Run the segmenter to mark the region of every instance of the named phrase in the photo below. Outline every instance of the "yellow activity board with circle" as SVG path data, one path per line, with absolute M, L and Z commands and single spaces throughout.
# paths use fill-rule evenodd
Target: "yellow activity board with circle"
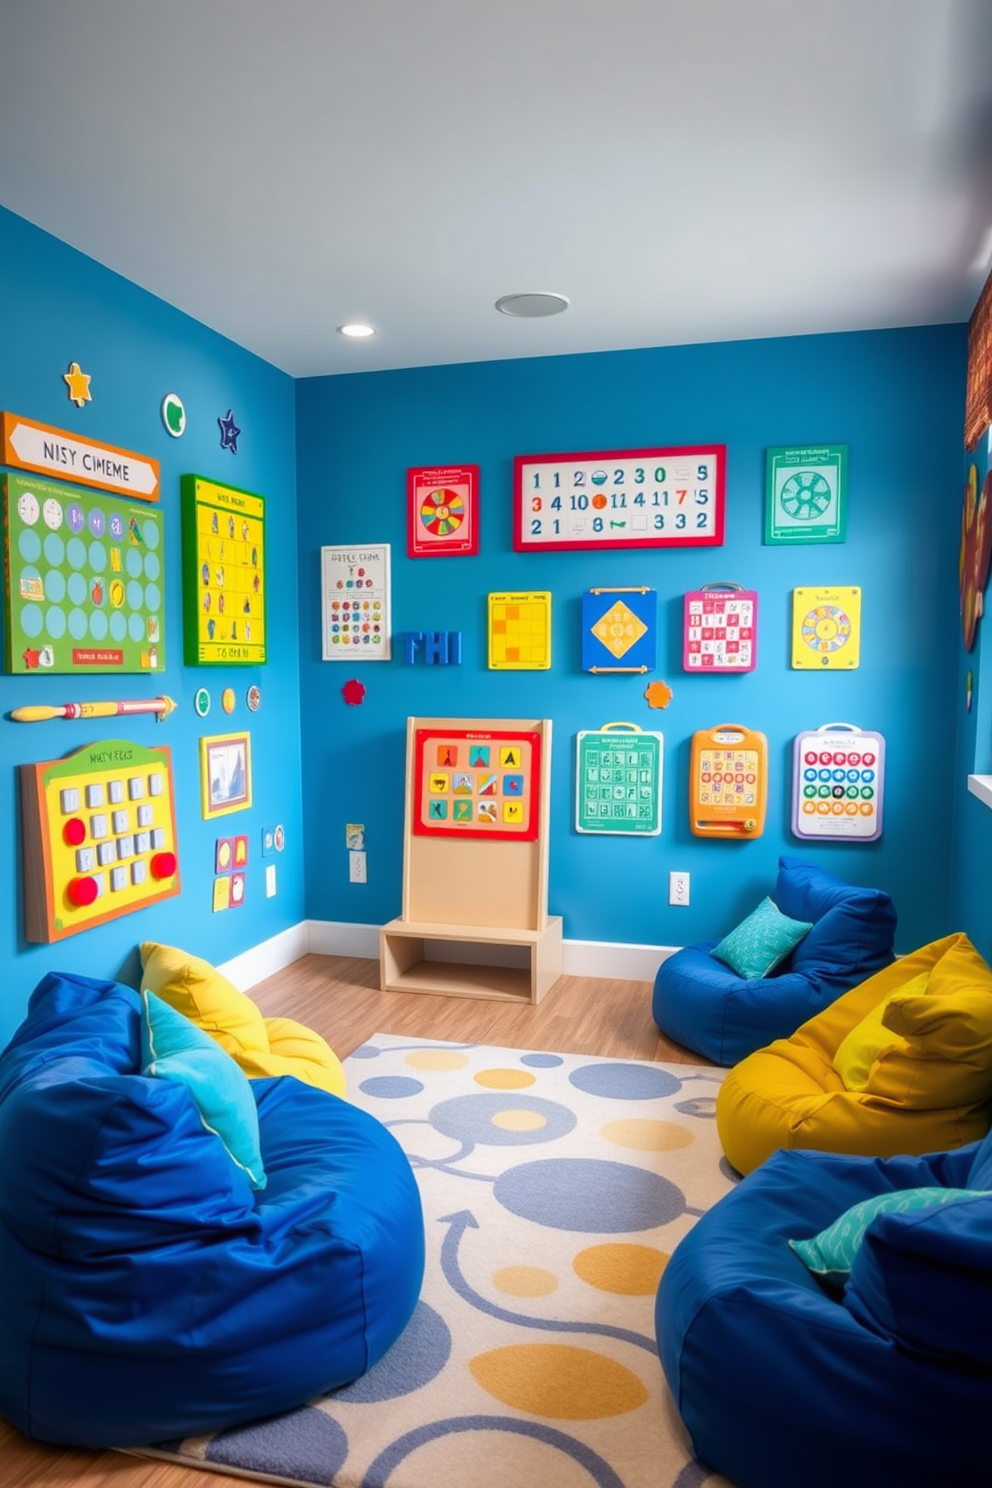
M 861 606 L 861 588 L 856 586 L 818 588 L 800 587 L 793 590 L 792 669 L 832 670 L 858 669 L 860 658 Z

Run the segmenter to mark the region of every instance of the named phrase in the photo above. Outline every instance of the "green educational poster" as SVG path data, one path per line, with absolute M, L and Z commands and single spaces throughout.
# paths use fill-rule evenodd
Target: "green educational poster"
M 162 672 L 165 667 L 165 608 L 163 512 L 102 490 L 65 485 L 20 474 L 3 474 L 5 606 L 5 668 L 8 673 L 125 674 Z
M 662 733 L 643 731 L 631 724 L 607 724 L 598 731 L 580 731 L 577 736 L 575 828 L 580 833 L 635 835 L 658 835 L 661 830 L 663 767 L 663 737 Z
M 844 542 L 846 535 L 847 470 L 848 448 L 845 444 L 767 449 L 765 521 L 765 545 L 780 545 Z

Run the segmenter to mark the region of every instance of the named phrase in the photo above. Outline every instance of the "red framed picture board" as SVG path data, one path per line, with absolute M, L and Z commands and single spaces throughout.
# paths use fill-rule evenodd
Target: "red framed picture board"
M 541 770 L 541 736 L 539 732 L 500 730 L 491 731 L 446 728 L 415 730 L 413 831 L 414 835 L 534 842 L 538 837 Z
M 720 546 L 724 540 L 725 445 L 711 444 L 592 452 L 517 456 L 514 461 L 514 549 L 521 552 L 556 550 Z
M 411 467 L 407 473 L 408 517 L 408 557 L 467 556 L 478 553 L 478 515 L 479 465 L 437 467 Z

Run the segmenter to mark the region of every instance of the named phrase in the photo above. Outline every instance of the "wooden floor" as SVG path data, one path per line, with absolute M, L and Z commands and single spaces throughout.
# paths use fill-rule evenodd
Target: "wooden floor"
M 651 1017 L 651 984 L 570 976 L 561 978 L 537 1007 L 467 998 L 379 992 L 378 961 L 309 955 L 252 989 L 251 995 L 266 1015 L 295 1017 L 323 1035 L 342 1059 L 377 1032 L 501 1046 L 667 1062 L 705 1063 L 660 1035 Z M 244 1488 L 245 1479 L 129 1457 L 118 1453 L 60 1449 L 30 1443 L 0 1418 L 0 1488 L 62 1488 L 69 1484 L 93 1488 Z

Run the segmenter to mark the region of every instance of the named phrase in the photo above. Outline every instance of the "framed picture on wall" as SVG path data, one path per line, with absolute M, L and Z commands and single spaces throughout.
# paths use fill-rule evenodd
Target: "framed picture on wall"
M 210 819 L 252 807 L 252 782 L 250 736 L 247 732 L 220 735 L 201 737 L 200 745 L 201 814 L 204 819 Z
M 478 521 L 479 465 L 452 467 L 408 467 L 407 478 L 408 508 L 408 536 L 407 551 L 409 557 L 465 556 L 477 554 L 479 544 Z
M 391 657 L 390 594 L 390 545 L 325 546 L 321 548 L 322 636 L 322 659 L 330 661 L 387 661 Z

